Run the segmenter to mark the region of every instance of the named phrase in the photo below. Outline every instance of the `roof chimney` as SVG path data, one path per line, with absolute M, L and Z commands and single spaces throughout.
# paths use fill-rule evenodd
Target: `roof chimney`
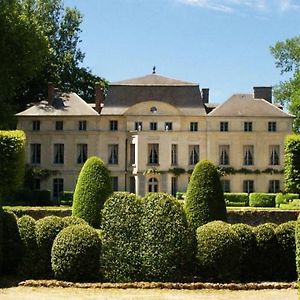
M 264 99 L 269 102 L 272 103 L 272 87 L 254 87 L 254 98 L 257 99 Z
M 104 94 L 103 89 L 101 83 L 96 83 L 95 86 L 95 110 L 100 114 L 101 111 L 104 105 Z
M 55 87 L 53 83 L 52 82 L 48 82 L 48 101 L 49 105 L 52 105 L 54 97 L 55 97 Z
M 203 103 L 209 103 L 209 88 L 202 88 L 202 97 Z

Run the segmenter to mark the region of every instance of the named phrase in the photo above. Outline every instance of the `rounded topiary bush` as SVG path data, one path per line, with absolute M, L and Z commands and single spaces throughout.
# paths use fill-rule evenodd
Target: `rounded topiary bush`
M 278 245 L 276 237 L 275 232 L 276 225 L 272 223 L 265 223 L 253 228 L 253 232 L 255 233 L 256 237 L 257 248 L 256 263 L 256 279 L 261 280 L 276 280 L 276 275 L 278 272 Z
M 296 221 L 290 221 L 279 225 L 275 230 L 275 234 L 277 239 L 279 255 L 277 259 L 278 263 L 278 275 L 277 279 L 287 280 L 292 281 L 296 280 L 297 277 L 296 272 L 296 254 L 295 233 Z
M 41 276 L 49 276 L 52 274 L 51 267 L 51 249 L 55 238 L 60 231 L 65 227 L 61 217 L 54 216 L 49 216 L 44 218 L 37 221 L 36 224 L 36 230 L 35 230 L 39 256 L 40 260 L 39 267 Z
M 185 201 L 185 209 L 189 223 L 196 230 L 198 227 L 211 221 L 218 220 L 226 221 L 227 220 L 225 203 L 219 175 L 216 167 L 210 162 L 205 160 L 197 163 L 191 176 L 188 186 Z
M 67 217 L 63 217 L 62 220 L 64 227 L 70 226 L 73 225 L 88 225 L 88 223 L 86 221 L 79 217 L 73 216 L 65 216 Z
M 181 205 L 173 196 L 163 193 L 149 193 L 143 200 L 143 209 L 140 226 L 141 226 L 141 268 L 143 276 L 142 280 L 150 280 L 154 281 L 165 280 L 176 280 L 182 276 L 187 266 L 187 256 L 192 254 L 189 248 L 189 230 L 185 214 Z
M 254 267 L 255 266 L 256 250 L 256 237 L 253 231 L 252 226 L 246 224 L 241 223 L 235 224 L 230 227 L 237 233 L 241 245 L 240 266 L 240 279 L 243 281 L 250 281 L 254 276 L 256 271 Z
M 54 241 L 51 254 L 51 263 L 55 278 L 62 280 L 73 281 L 77 281 L 94 280 L 98 278 L 100 265 L 100 260 L 101 242 L 98 234 L 95 229 L 94 229 L 88 225 L 73 225 L 62 230 L 57 236 Z
M 107 198 L 112 192 L 111 182 L 109 176 L 109 172 L 100 158 L 96 157 L 90 157 L 83 166 L 79 175 L 74 194 L 72 210 L 72 215 L 82 218 L 86 221 L 92 226 L 96 228 L 100 228 L 100 213 L 104 203 Z
M 22 256 L 22 251 L 21 240 L 18 228 L 17 221 L 17 216 L 13 212 L 5 211 L 3 213 L 3 231 L 2 238 L 3 238 L 2 242 L 4 259 L 3 260 L 2 267 L 3 273 L 9 274 L 13 274 L 17 269 Z
M 196 232 L 197 244 L 196 260 L 199 267 L 199 275 L 205 280 L 209 281 L 209 280 L 213 281 L 226 282 L 239 279 L 240 265 L 239 261 L 241 253 L 241 244 L 238 236 L 235 230 L 233 230 L 229 224 L 221 221 L 214 221 L 199 227 Z
M 114 192 L 105 203 L 102 212 L 101 225 L 102 233 L 102 269 L 105 280 L 113 282 L 130 281 L 138 280 L 140 277 L 140 225 L 142 206 L 141 199 L 134 194 L 130 194 L 125 192 Z

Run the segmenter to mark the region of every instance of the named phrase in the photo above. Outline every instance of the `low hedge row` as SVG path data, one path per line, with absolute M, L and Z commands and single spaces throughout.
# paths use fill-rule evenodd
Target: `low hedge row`
M 251 193 L 249 197 L 249 206 L 252 207 L 275 207 L 275 202 L 276 194 L 268 193 Z
M 249 197 L 247 193 L 224 193 L 224 196 L 225 202 L 227 206 L 248 206 L 249 204 Z

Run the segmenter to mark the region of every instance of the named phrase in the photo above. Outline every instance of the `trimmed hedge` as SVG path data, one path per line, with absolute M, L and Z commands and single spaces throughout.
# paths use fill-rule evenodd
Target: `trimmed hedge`
M 73 202 L 73 200 L 74 192 L 72 191 L 63 191 L 60 195 L 60 205 L 65 205 L 72 206 Z
M 248 206 L 249 204 L 249 197 L 247 193 L 224 193 L 224 199 L 227 207 L 228 206 Z
M 62 220 L 64 228 L 72 225 L 88 225 L 88 223 L 84 220 L 78 217 L 74 216 L 65 216 L 67 217 L 63 217 Z
M 288 204 L 291 200 L 298 199 L 299 199 L 299 194 L 285 193 L 278 193 L 276 196 L 275 201 L 276 203 L 276 207 L 280 207 L 281 204 Z
M 219 174 L 217 169 L 210 161 L 204 160 L 197 163 L 191 176 L 188 186 L 185 201 L 185 209 L 188 221 L 195 230 L 200 226 L 214 220 L 220 220 L 225 221 L 227 220 L 226 211 L 226 207 Z
M 289 221 L 291 222 L 284 223 L 275 228 L 275 233 L 278 243 L 278 247 L 279 254 L 277 263 L 278 265 L 278 274 L 276 279 L 278 280 L 280 279 L 288 281 L 294 281 L 297 279 L 296 270 L 296 259 L 295 261 L 296 254 L 295 233 L 296 221 Z
M 251 193 L 249 199 L 249 206 L 252 207 L 275 207 L 275 202 L 276 194 L 268 193 Z
M 183 276 L 188 265 L 187 254 L 191 256 L 189 234 L 190 233 L 185 215 L 182 207 L 179 203 L 173 196 L 163 193 L 148 193 L 143 200 L 143 209 L 140 226 L 141 226 L 141 268 L 143 275 L 142 280 L 158 281 L 177 280 Z
M 125 192 L 114 192 L 105 203 L 102 211 L 101 226 L 103 238 L 102 239 L 102 267 L 104 279 L 111 282 L 127 282 L 140 280 L 141 276 L 140 271 L 141 266 L 140 259 L 140 226 L 142 207 L 141 199 L 132 194 Z
M 54 241 L 51 253 L 51 263 L 55 278 L 60 280 L 75 281 L 86 281 L 98 279 L 99 275 L 101 243 L 99 236 L 95 229 L 94 229 L 88 225 L 73 225 L 62 230 L 57 236 Z
M 299 282 L 300 280 L 300 219 L 299 216 L 296 225 L 295 233 L 296 251 L 296 262 L 297 278 Z
M 96 228 L 100 228 L 100 213 L 104 203 L 107 198 L 112 192 L 111 181 L 110 182 L 109 172 L 100 158 L 96 157 L 90 157 L 85 163 L 82 168 L 80 173 L 78 179 L 75 189 L 72 210 L 72 215 L 77 216 L 85 220 L 92 226 Z
M 22 187 L 24 178 L 25 170 L 25 136 L 24 132 L 19 130 L 11 131 L 6 131 L 0 130 L 0 172 L 1 176 L 0 189 L 0 200 L 11 199 Z
M 199 227 L 196 232 L 197 240 L 197 250 L 196 257 L 199 268 L 199 275 L 204 279 L 202 280 L 211 281 L 226 282 L 239 279 L 240 265 L 239 260 L 241 253 L 241 245 L 238 234 L 233 230 L 229 224 L 221 221 L 214 221 Z

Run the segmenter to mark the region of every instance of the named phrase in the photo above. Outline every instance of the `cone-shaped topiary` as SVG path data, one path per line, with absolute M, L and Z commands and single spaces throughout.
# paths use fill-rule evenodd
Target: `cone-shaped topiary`
M 110 183 L 109 172 L 100 158 L 96 157 L 90 157 L 83 166 L 79 175 L 74 194 L 72 210 L 72 215 L 82 218 L 95 228 L 100 228 L 100 213 L 102 208 L 105 201 L 112 192 L 111 181 Z
M 51 253 L 51 258 L 52 268 L 55 278 L 63 280 L 74 281 L 94 280 L 98 278 L 100 266 L 100 261 L 101 241 L 98 234 L 95 229 L 88 225 L 72 225 L 62 230 L 57 236 L 54 241 Z
M 197 163 L 192 174 L 188 186 L 185 201 L 185 209 L 189 223 L 196 230 L 198 227 L 211 221 L 218 220 L 226 221 L 227 220 L 225 203 L 219 175 L 216 167 L 209 161 L 205 160 Z

